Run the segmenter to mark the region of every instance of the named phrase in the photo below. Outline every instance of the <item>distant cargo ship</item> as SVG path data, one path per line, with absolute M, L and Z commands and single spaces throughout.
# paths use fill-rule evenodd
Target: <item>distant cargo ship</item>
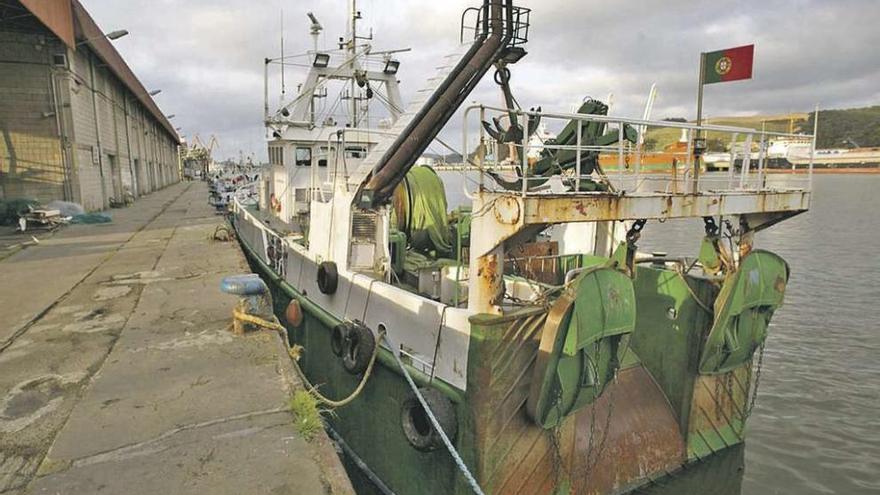
M 880 174 L 880 146 L 871 148 L 831 149 L 816 149 L 813 159 L 813 169 L 841 171 L 841 169 L 866 170 L 872 169 Z M 778 169 L 805 169 L 809 167 L 810 159 L 810 143 L 802 139 L 794 138 L 783 138 L 771 141 L 768 150 L 769 168 Z

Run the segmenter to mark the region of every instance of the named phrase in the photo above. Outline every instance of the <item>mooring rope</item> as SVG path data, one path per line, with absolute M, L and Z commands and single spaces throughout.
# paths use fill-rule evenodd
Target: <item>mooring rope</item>
M 307 378 L 298 364 L 298 358 L 297 353 L 293 348 L 289 348 L 289 352 L 291 356 L 294 368 L 300 378 L 316 399 L 323 403 L 332 407 L 341 407 L 347 405 L 359 396 L 369 379 L 371 375 L 379 350 L 380 346 L 375 345 L 368 366 L 360 382 L 354 391 L 347 397 L 338 401 L 330 399 L 320 393 L 317 389 Z M 378 340 L 381 341 L 385 334 L 385 330 L 380 330 Z
M 406 368 L 400 357 L 399 350 L 386 335 L 381 335 L 389 345 L 396 361 L 409 385 L 431 422 L 434 428 L 440 436 L 445 446 L 454 460 L 457 466 L 464 476 L 475 494 L 480 495 L 484 495 L 484 493 L 444 431 Z
M 359 396 L 370 377 L 379 351 L 379 345 L 375 345 L 368 365 L 360 382 L 354 391 L 344 399 L 338 400 L 330 399 L 319 392 L 316 386 L 310 382 L 298 364 L 299 350 L 295 347 L 290 347 L 287 337 L 287 330 L 273 314 L 273 322 L 235 309 L 233 315 L 235 319 L 254 324 L 267 329 L 279 331 L 283 335 L 283 340 L 296 372 L 308 390 L 317 400 L 332 407 L 341 407 L 347 405 Z M 379 330 L 378 341 L 382 340 L 385 335 L 385 330 Z
M 328 398 L 319 393 L 317 389 L 307 378 L 298 364 L 295 349 L 290 347 L 287 338 L 283 339 L 290 355 L 293 366 L 300 378 L 312 394 L 321 402 L 334 407 L 341 407 L 351 402 L 360 394 L 371 375 L 380 347 L 379 343 L 384 340 L 389 344 L 393 355 L 405 378 L 444 444 L 475 494 L 484 495 L 484 493 L 444 431 L 416 385 L 401 359 L 398 350 L 387 336 L 383 328 L 379 332 L 376 345 L 371 356 L 369 364 L 358 386 L 349 396 L 344 399 L 337 401 Z M 273 322 L 235 309 L 233 311 L 234 318 L 272 330 L 277 330 L 286 336 L 287 329 L 277 321 L 277 317 L 273 316 Z
M 241 311 L 237 309 L 233 309 L 233 315 L 234 319 L 256 325 L 268 329 L 286 333 L 286 328 L 281 325 L 273 315 L 274 322 Z

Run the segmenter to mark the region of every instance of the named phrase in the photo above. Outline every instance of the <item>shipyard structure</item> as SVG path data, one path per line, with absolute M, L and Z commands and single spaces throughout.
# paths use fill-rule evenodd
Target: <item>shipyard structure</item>
M 110 40 L 128 34 L 124 30 L 104 34 L 78 0 L 0 0 L 0 199 L 31 198 L 44 202 L 58 199 L 80 203 L 87 211 L 100 210 L 154 191 L 180 180 L 178 147 L 180 139 L 175 129 L 153 100 L 150 90 L 146 89 L 113 46 Z

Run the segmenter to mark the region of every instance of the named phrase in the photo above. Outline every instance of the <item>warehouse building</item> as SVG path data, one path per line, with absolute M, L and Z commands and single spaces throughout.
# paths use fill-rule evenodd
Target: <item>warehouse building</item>
M 180 180 L 178 148 L 181 140 L 174 128 L 109 40 L 127 34 L 124 30 L 104 34 L 78 0 L 0 0 L 0 199 L 33 198 L 45 202 L 57 199 L 80 203 L 89 211 L 99 210 L 162 188 Z

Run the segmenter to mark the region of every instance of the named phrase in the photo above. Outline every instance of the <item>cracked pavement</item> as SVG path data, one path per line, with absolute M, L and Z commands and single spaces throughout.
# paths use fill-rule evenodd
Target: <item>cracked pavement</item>
M 159 191 L 116 213 L 112 224 L 63 229 L 48 242 L 24 250 L 0 262 L 4 272 L 12 272 L 0 285 L 8 325 L 0 334 L 0 493 L 249 493 L 351 493 L 351 488 L 330 441 L 321 435 L 308 444 L 297 433 L 285 404 L 297 382 L 291 378 L 288 358 L 277 333 L 267 332 L 236 337 L 228 330 L 235 298 L 218 291 L 222 276 L 250 271 L 236 243 L 210 241 L 211 232 L 223 221 L 207 204 L 205 183 L 184 183 Z

